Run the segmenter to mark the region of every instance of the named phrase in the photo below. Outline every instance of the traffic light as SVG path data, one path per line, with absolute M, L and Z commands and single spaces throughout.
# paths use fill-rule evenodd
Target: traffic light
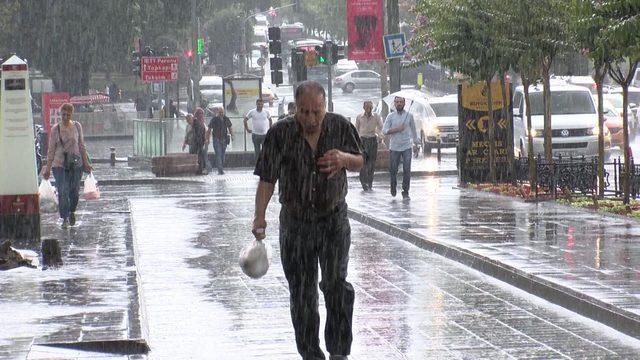
M 332 45 L 331 55 L 332 59 L 331 63 L 335 65 L 336 63 L 337 65 L 338 60 L 346 58 L 345 53 L 345 46 L 343 45 L 338 45 L 334 43 Z
M 327 62 L 327 57 L 326 48 L 323 44 L 322 46 L 318 45 L 316 46 L 315 47 L 315 53 L 316 63 L 321 65 L 325 65 Z
M 282 52 L 281 41 L 281 32 L 279 27 L 268 27 L 269 48 L 269 52 L 275 56 L 270 59 L 271 77 L 271 81 L 275 86 L 279 85 L 283 83 L 282 60 L 279 56 Z
M 282 58 L 276 57 L 272 58 L 270 58 L 271 78 L 271 82 L 275 85 L 279 85 L 283 83 L 282 62 Z
M 132 71 L 135 75 L 140 76 L 141 76 L 141 55 L 139 52 L 135 51 L 133 52 L 132 53 L 132 57 L 131 61 L 132 65 Z
M 305 51 L 297 49 L 293 49 L 291 56 L 291 70 L 292 74 L 290 74 L 292 82 L 298 82 L 302 81 L 307 80 L 307 73 L 305 63 Z
M 191 59 L 193 58 L 193 50 L 191 49 L 186 49 L 184 53 L 186 58 Z
M 196 53 L 199 55 L 202 55 L 203 53 L 203 40 L 202 38 L 198 38 L 197 41 Z
M 282 53 L 281 40 L 281 29 L 278 27 L 269 27 L 268 29 L 269 47 L 269 52 L 274 55 L 277 56 Z

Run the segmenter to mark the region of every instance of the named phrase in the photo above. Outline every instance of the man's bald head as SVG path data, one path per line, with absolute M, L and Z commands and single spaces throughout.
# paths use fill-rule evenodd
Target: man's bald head
M 307 94 L 312 95 L 321 95 L 326 101 L 326 95 L 325 90 L 319 82 L 311 80 L 307 80 L 300 83 L 296 89 L 295 94 L 295 100 L 298 101 L 302 96 Z

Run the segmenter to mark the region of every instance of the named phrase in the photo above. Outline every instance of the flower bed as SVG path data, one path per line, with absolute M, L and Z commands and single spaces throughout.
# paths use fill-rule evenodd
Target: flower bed
M 577 208 L 584 208 L 606 213 L 610 213 L 627 216 L 635 218 L 640 218 L 640 201 L 631 199 L 628 206 L 624 205 L 621 199 L 597 199 L 581 196 L 569 199 L 558 199 L 558 202 Z
M 640 219 L 640 200 L 634 200 L 632 199 L 628 207 L 624 205 L 621 199 L 614 198 L 598 199 L 593 197 L 571 194 L 566 194 L 559 190 L 557 202 L 577 208 L 581 208 L 608 213 L 627 216 Z M 500 195 L 514 197 L 529 200 L 536 198 L 536 194 L 532 190 L 530 184 L 520 184 L 516 185 L 505 183 L 493 184 L 487 183 L 474 184 L 470 183 L 465 187 L 476 190 L 488 192 Z M 538 200 L 554 200 L 553 194 L 549 194 L 538 187 Z
M 515 185 L 508 183 L 502 183 L 496 184 L 488 183 L 484 183 L 476 184 L 471 183 L 467 184 L 468 188 L 477 190 L 484 191 L 507 196 L 518 197 L 525 199 L 529 199 L 535 197 L 535 193 L 532 193 L 531 185 L 527 184 Z

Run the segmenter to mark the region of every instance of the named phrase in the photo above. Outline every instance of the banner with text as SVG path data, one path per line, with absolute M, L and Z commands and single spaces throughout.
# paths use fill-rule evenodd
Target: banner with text
M 383 43 L 383 35 L 384 25 L 382 11 L 382 0 L 347 0 L 347 18 L 348 40 L 348 52 L 347 57 L 351 60 L 380 60 L 385 59 Z
M 484 81 L 474 84 L 465 83 L 459 86 L 458 94 L 459 104 L 459 148 L 458 152 L 459 160 L 460 178 L 461 182 L 473 182 L 477 183 L 489 181 L 489 117 L 487 93 L 489 89 Z M 507 181 L 510 175 L 508 149 L 513 146 L 513 128 L 510 84 L 507 84 L 507 105 L 510 115 L 508 119 L 503 116 L 503 102 L 500 82 L 496 81 L 491 83 L 492 105 L 495 135 L 495 148 L 496 170 L 497 181 Z

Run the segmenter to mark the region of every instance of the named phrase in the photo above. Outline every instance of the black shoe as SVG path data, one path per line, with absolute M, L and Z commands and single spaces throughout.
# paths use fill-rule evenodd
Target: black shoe
M 402 194 L 403 199 L 408 199 L 406 200 L 410 199 L 409 194 L 408 192 L 403 191 Z
M 75 213 L 70 213 L 69 218 L 69 224 L 70 226 L 74 226 L 76 222 Z
M 69 226 L 69 220 L 66 218 L 64 218 L 62 223 L 62 227 L 63 229 L 67 229 Z
M 395 187 L 391 187 L 391 190 L 390 190 L 392 197 L 395 197 L 397 193 L 396 190 L 396 188 Z
M 218 173 L 219 175 L 223 175 L 226 173 L 222 170 L 219 170 Z
M 365 184 L 363 185 L 362 186 L 362 187 L 364 191 L 368 191 L 369 190 L 369 186 Z

